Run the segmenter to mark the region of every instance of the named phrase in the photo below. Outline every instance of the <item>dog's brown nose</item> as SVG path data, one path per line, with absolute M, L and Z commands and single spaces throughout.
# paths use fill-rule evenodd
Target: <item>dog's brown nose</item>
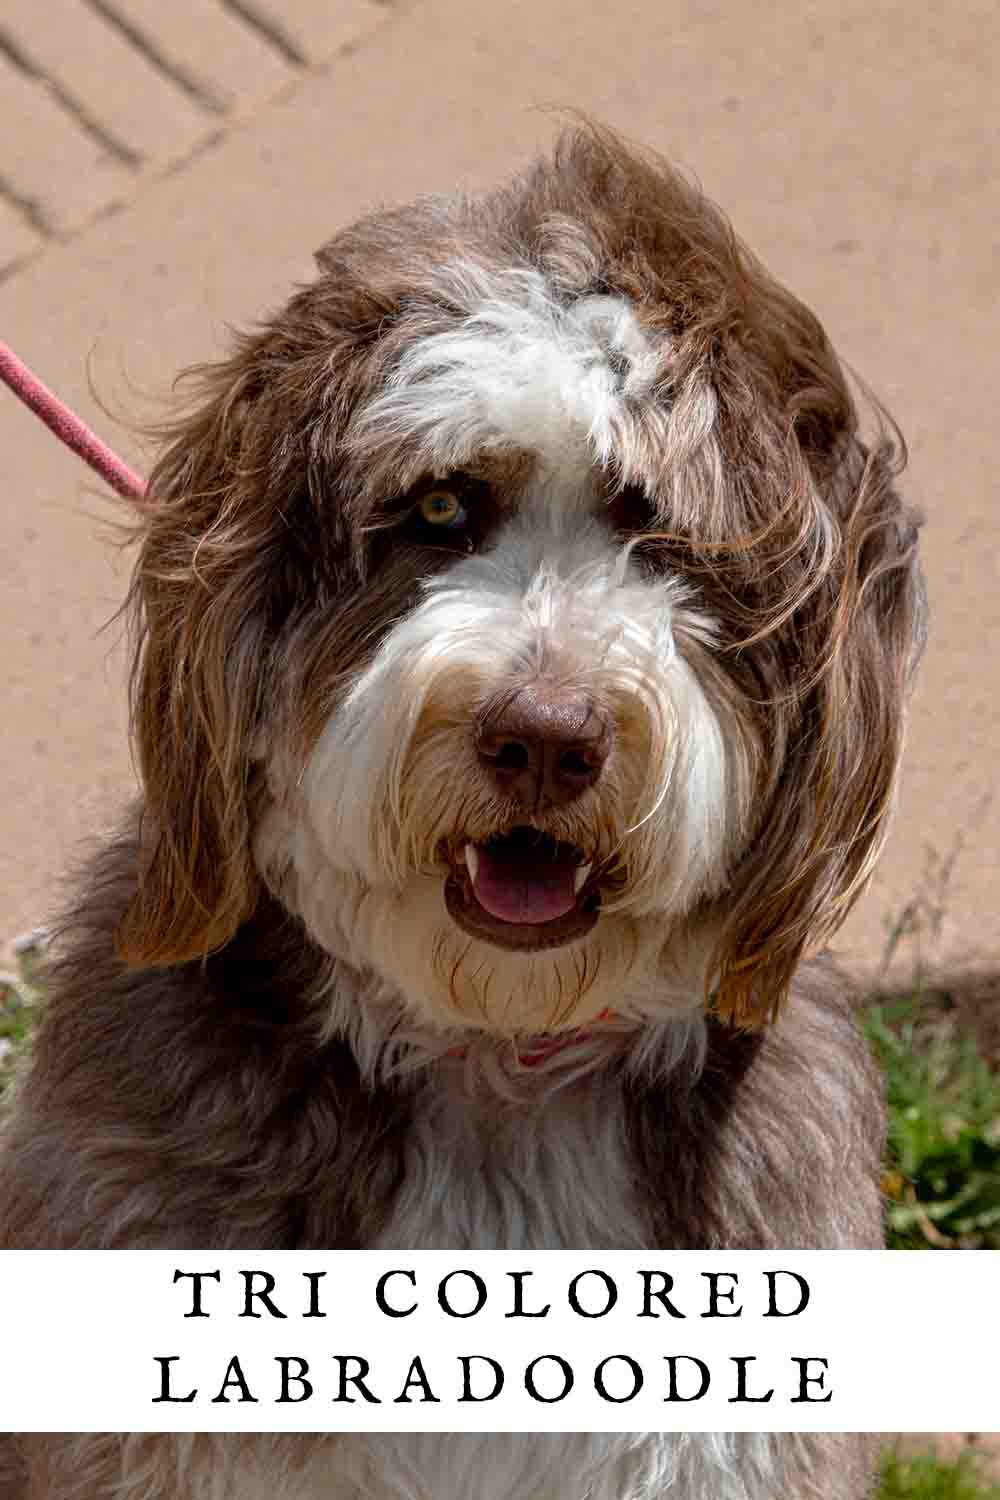
M 583 691 L 542 682 L 521 689 L 513 698 L 486 708 L 479 718 L 477 745 L 480 760 L 499 790 L 517 800 L 525 808 L 536 808 L 542 801 L 557 805 L 569 803 L 599 780 L 613 744 L 611 726 Z

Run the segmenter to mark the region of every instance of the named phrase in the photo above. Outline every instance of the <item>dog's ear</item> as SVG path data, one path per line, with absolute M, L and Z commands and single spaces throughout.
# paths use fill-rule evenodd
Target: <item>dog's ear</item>
M 255 402 L 255 364 L 247 343 L 231 360 L 189 373 L 199 388 L 193 413 L 164 429 L 168 440 L 139 505 L 140 554 L 128 603 L 136 633 L 132 675 L 133 732 L 144 795 L 137 890 L 118 928 L 119 956 L 133 965 L 169 965 L 201 957 L 224 944 L 253 910 L 258 886 L 251 858 L 248 796 L 252 745 L 266 656 L 266 570 L 273 557 L 270 534 L 276 504 L 268 504 L 263 455 L 254 453 L 250 414 Z
M 923 645 L 925 605 L 923 581 L 915 553 L 919 518 L 898 496 L 893 483 L 902 465 L 896 445 L 885 433 L 871 450 L 851 437 L 837 462 L 810 463 L 819 526 L 827 533 L 825 575 L 766 648 L 783 659 L 775 676 L 789 691 L 769 708 L 777 769 L 758 836 L 739 872 L 713 969 L 714 1008 L 738 1025 L 758 1025 L 776 1013 L 802 956 L 823 946 L 842 923 L 865 886 L 886 835 L 901 754 L 907 689 Z

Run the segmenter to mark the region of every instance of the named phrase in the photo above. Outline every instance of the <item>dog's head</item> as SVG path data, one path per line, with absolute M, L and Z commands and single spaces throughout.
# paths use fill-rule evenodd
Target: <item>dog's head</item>
M 580 129 L 523 180 L 486 198 L 434 200 L 374 217 L 339 235 L 319 255 L 320 276 L 225 362 L 202 371 L 199 404 L 176 428 L 150 480 L 134 594 L 143 630 L 134 679 L 136 729 L 147 802 L 140 888 L 120 930 L 121 953 L 132 963 L 181 963 L 227 943 L 268 886 L 327 950 L 382 978 L 425 1020 L 517 1031 L 576 1025 L 608 1007 L 647 1011 L 696 978 L 719 1012 L 747 1024 L 775 1011 L 803 952 L 835 931 L 864 885 L 885 832 L 901 747 L 903 699 L 923 628 L 914 518 L 892 488 L 899 462 L 884 423 L 866 447 L 846 379 L 816 318 L 765 273 L 710 203 L 664 164 L 595 129 Z

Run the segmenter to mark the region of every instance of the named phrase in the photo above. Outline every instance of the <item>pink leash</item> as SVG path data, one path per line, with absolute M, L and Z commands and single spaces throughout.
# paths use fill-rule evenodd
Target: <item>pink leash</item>
M 7 345 L 0 341 L 0 377 L 21 401 L 44 422 L 59 439 L 98 473 L 113 490 L 126 499 L 140 498 L 145 492 L 144 482 L 29 370 Z

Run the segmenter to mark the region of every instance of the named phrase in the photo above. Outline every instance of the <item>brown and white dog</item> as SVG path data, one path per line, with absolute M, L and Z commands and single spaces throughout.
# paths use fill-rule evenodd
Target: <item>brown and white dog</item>
M 921 644 L 923 609 L 914 517 L 892 488 L 901 461 L 883 417 L 866 443 L 842 369 L 815 317 L 765 272 L 704 197 L 665 164 L 597 128 L 579 127 L 522 179 L 486 197 L 434 199 L 361 221 L 319 253 L 319 277 L 222 363 L 200 370 L 194 410 L 174 425 L 140 508 L 133 713 L 145 796 L 137 820 L 96 860 L 62 929 L 34 1063 L 20 1090 L 0 1169 L 0 1237 L 12 1247 L 732 1248 L 878 1246 L 881 1097 L 834 971 L 802 957 L 834 933 L 865 884 L 884 836 L 899 761 L 905 691 Z M 851 1436 L 433 1435 L 30 1438 L 8 1462 L 7 1495 L 53 1500 L 326 1500 L 859 1500 L 868 1486 L 865 1444 Z

